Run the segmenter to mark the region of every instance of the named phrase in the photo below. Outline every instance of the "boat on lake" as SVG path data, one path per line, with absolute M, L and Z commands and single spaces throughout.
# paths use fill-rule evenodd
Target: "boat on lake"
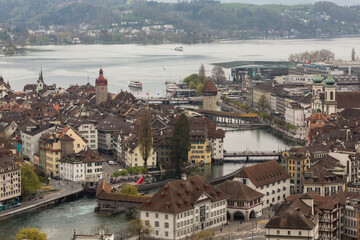
M 175 51 L 183 51 L 183 47 L 181 46 L 179 46 L 175 48 Z
M 142 88 L 142 83 L 139 81 L 132 80 L 130 81 L 129 82 L 128 86 L 134 88 Z

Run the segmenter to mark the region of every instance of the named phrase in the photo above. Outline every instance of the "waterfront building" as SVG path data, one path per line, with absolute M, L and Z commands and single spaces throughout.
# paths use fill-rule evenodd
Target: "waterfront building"
M 223 140 L 225 136 L 225 133 L 222 129 L 218 128 L 214 122 L 207 118 L 201 117 L 194 117 L 189 120 L 190 132 L 190 142 L 191 146 L 188 155 L 189 162 L 194 164 L 203 163 L 210 164 L 212 160 L 217 161 L 223 160 L 223 154 L 224 150 L 223 145 Z
M 190 131 L 190 143 L 191 145 L 190 149 L 188 153 L 188 161 L 193 164 L 197 164 L 201 163 L 210 164 L 211 162 L 211 147 L 207 140 L 205 131 L 197 130 L 193 130 L 195 131 Z
M 107 101 L 108 97 L 108 88 L 107 90 L 108 83 L 106 78 L 104 77 L 102 68 L 99 72 L 99 77 L 97 78 L 95 82 L 96 96 L 96 105 L 98 105 L 102 103 Z
M 124 145 L 125 159 L 124 159 L 126 166 L 137 167 L 135 166 L 141 167 L 145 166 L 144 165 L 144 161 L 143 156 L 142 156 L 140 151 L 140 147 L 138 143 L 138 139 L 136 135 L 132 135 L 131 137 L 127 139 L 125 144 Z M 157 153 L 153 146 L 149 153 L 149 155 L 147 159 L 147 167 L 150 168 L 155 168 L 157 165 L 157 159 L 156 155 Z
M 207 80 L 204 85 L 203 92 L 203 110 L 217 111 L 217 89 L 214 84 L 212 80 Z
M 62 179 L 74 181 L 83 181 L 83 180 L 91 182 L 96 182 L 103 178 L 103 170 L 102 166 L 104 161 L 104 159 L 90 148 L 86 148 L 78 153 L 71 153 L 63 156 L 60 162 L 60 178 Z
M 299 102 L 291 102 L 285 106 L 285 120 L 286 122 L 295 126 L 299 128 L 305 126 L 305 113 L 304 109 Z
M 291 185 L 290 181 L 291 177 L 287 172 L 276 160 L 272 160 L 264 163 L 260 163 L 249 167 L 242 168 L 240 172 L 235 176 L 234 180 L 239 181 L 253 189 L 263 194 L 264 194 L 263 201 L 263 209 L 278 203 L 285 200 L 290 194 Z
M 247 221 L 261 216 L 262 214 L 263 194 L 253 189 L 238 181 L 227 180 L 219 185 L 218 188 L 228 196 L 227 203 L 227 216 L 228 220 L 243 220 Z
M 305 171 L 310 168 L 311 164 L 310 159 L 310 154 L 306 149 L 302 147 L 297 147 L 299 148 L 292 148 L 289 150 L 282 153 L 282 163 L 283 167 L 287 170 L 292 179 L 291 181 L 293 184 L 290 191 L 292 193 L 302 193 L 303 191 L 303 180 Z
M 20 133 L 20 137 L 22 141 L 22 148 L 23 156 L 24 160 L 28 160 L 32 162 L 33 164 L 34 160 L 34 154 L 40 153 L 39 152 L 39 140 L 42 135 L 47 132 L 51 132 L 55 130 L 55 126 L 51 125 L 48 123 L 38 123 L 34 121 L 29 121 L 23 125 L 19 128 Z
M 5 154 L 7 155 L 0 155 L 0 182 L 1 188 L 0 199 L 0 203 L 5 206 L 6 201 L 8 201 L 17 198 L 21 196 L 21 172 L 20 168 L 16 163 L 16 158 L 14 155 L 10 154 Z
M 149 224 L 153 227 L 153 231 L 151 237 L 155 238 L 170 239 L 183 239 L 191 236 L 201 231 L 224 225 L 227 221 L 226 216 L 226 209 L 227 207 L 226 196 L 223 192 L 206 181 L 203 177 L 197 176 L 191 176 L 187 178 L 183 175 L 182 179 L 169 182 L 163 187 L 152 197 L 137 208 L 139 213 L 139 218 L 145 221 L 145 223 Z

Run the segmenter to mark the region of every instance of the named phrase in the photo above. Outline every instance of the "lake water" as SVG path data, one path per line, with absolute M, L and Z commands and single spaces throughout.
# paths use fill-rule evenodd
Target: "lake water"
M 310 51 L 325 48 L 334 52 L 337 58 L 349 59 L 352 47 L 357 47 L 360 38 L 342 38 L 338 39 L 271 40 L 261 40 L 224 42 L 208 44 L 184 45 L 184 52 L 174 52 L 175 45 L 87 45 L 65 46 L 52 46 L 34 47 L 26 56 L 0 57 L 0 73 L 5 79 L 10 81 L 12 88 L 17 91 L 22 90 L 24 85 L 28 83 L 36 83 L 40 69 L 43 68 L 45 83 L 50 84 L 54 83 L 62 87 L 67 87 L 71 84 L 85 84 L 89 80 L 93 84 L 101 66 L 109 82 L 109 91 L 114 93 L 123 90 L 128 89 L 127 82 L 132 79 L 143 81 L 144 91 L 135 95 L 141 96 L 148 92 L 152 96 L 163 95 L 165 81 L 178 81 L 189 75 L 198 71 L 199 66 L 203 63 L 207 70 L 207 74 L 211 75 L 212 63 L 239 60 L 286 60 L 289 54 L 295 52 Z M 13 239 L 19 228 L 24 227 L 36 227 L 45 232 L 50 240 L 57 240 L 70 239 L 74 228 L 79 232 L 88 234 L 97 226 L 104 224 L 113 232 L 117 232 L 125 226 L 129 219 L 123 215 L 108 217 L 97 216 L 93 211 L 96 205 L 95 198 L 84 197 L 75 201 L 65 203 L 34 213 L 29 214 L 0 223 L 0 239 Z M 274 135 L 270 130 L 258 129 L 231 132 L 227 132 L 223 147 L 228 151 L 242 151 L 246 150 L 261 151 L 275 151 L 291 147 L 290 143 L 280 137 Z M 195 171 L 209 179 L 225 175 L 243 166 L 239 163 L 233 163 L 215 166 L 206 166 Z
M 205 65 L 207 75 L 211 75 L 212 63 L 240 60 L 286 60 L 291 53 L 316 50 L 324 48 L 333 51 L 338 59 L 349 60 L 352 48 L 358 46 L 360 38 L 335 38 L 333 39 L 309 39 L 287 40 L 262 40 L 228 41 L 206 44 L 183 45 L 184 51 L 179 53 L 173 49 L 177 46 L 172 44 L 154 45 L 76 45 L 31 47 L 35 51 L 28 52 L 25 56 L 0 57 L 0 72 L 6 81 L 8 80 L 13 89 L 17 91 L 22 90 L 24 85 L 28 83 L 36 83 L 41 66 L 43 70 L 45 83 L 50 84 L 55 83 L 59 86 L 67 88 L 71 84 L 85 84 L 89 81 L 93 85 L 101 66 L 109 82 L 109 91 L 115 93 L 121 90 L 128 90 L 128 81 L 132 79 L 142 81 L 144 86 L 142 93 L 136 93 L 137 96 L 145 96 L 147 91 L 151 97 L 164 96 L 165 81 L 178 81 L 193 73 L 197 73 L 201 64 Z M 225 70 L 228 78 L 230 70 Z

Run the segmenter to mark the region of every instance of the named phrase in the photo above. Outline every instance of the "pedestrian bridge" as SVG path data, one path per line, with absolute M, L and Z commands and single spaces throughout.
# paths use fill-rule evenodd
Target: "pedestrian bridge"
M 198 109 L 199 110 L 194 110 L 197 112 L 204 115 L 206 117 L 210 119 L 216 123 L 225 124 L 231 125 L 233 127 L 237 127 L 245 125 L 259 124 L 258 121 L 258 114 L 248 113 L 224 112 L 220 111 L 214 111 Z
M 112 192 L 112 188 L 110 184 L 103 179 L 102 181 L 98 183 L 96 194 L 96 197 L 98 204 L 95 210 L 97 212 L 105 213 L 110 214 L 114 214 L 114 213 L 133 209 L 137 206 L 141 204 L 150 198 L 150 196 L 137 195 L 127 194 Z
M 158 97 L 160 98 L 138 98 L 141 100 L 146 102 L 150 104 L 174 104 L 172 105 L 181 104 L 187 104 L 198 103 L 202 102 L 202 97 L 196 97 L 178 98 L 172 98 L 162 97 L 164 98 Z
M 271 159 L 277 158 L 279 161 L 282 153 L 282 151 L 270 151 L 266 152 L 254 151 L 244 151 L 240 152 L 224 152 L 224 161 L 229 162 L 235 162 L 252 161 L 254 162 L 259 161 L 264 161 L 271 160 L 268 158 L 273 158 Z

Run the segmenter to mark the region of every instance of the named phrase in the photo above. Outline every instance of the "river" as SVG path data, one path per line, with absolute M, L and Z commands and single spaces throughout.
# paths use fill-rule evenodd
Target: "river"
M 35 227 L 45 232 L 50 240 L 63 240 L 70 239 L 73 232 L 74 228 L 79 232 L 86 234 L 93 232 L 94 228 L 104 225 L 113 232 L 118 232 L 127 225 L 129 218 L 122 214 L 109 217 L 98 216 L 93 211 L 96 205 L 96 200 L 92 197 L 85 196 L 80 199 L 74 201 L 62 203 L 52 207 L 36 212 L 5 221 L 0 223 L 0 240 L 13 239 L 19 228 L 24 227 Z M 250 150 L 266 151 L 289 148 L 293 145 L 280 137 L 273 134 L 271 130 L 263 129 L 247 130 L 226 132 L 226 136 L 224 142 L 225 149 L 230 151 L 251 149 Z M 241 163 L 227 163 L 223 165 L 205 166 L 191 170 L 191 174 L 199 174 L 209 179 L 216 178 L 230 173 L 241 167 Z
M 227 41 L 205 44 L 183 45 L 184 51 L 179 53 L 173 49 L 177 46 L 172 44 L 152 45 L 76 45 L 31 47 L 31 51 L 22 56 L 0 57 L 0 73 L 16 92 L 22 90 L 24 85 L 30 83 L 36 83 L 41 66 L 43 70 L 45 84 L 56 84 L 61 87 L 67 88 L 71 84 L 85 84 L 89 81 L 94 84 L 99 68 L 103 68 L 105 77 L 107 77 L 110 91 L 114 93 L 124 90 L 128 90 L 128 81 L 132 79 L 142 81 L 144 86 L 142 93 L 135 94 L 144 97 L 147 91 L 150 97 L 164 96 L 165 81 L 178 81 L 193 73 L 197 73 L 201 63 L 205 65 L 207 75 L 211 75 L 212 67 L 211 63 L 241 60 L 286 60 L 291 53 L 316 50 L 324 48 L 333 51 L 338 59 L 348 60 L 350 56 L 352 47 L 358 46 L 360 38 L 311 39 L 281 40 L 261 40 Z M 229 69 L 226 69 L 226 76 L 229 77 Z

